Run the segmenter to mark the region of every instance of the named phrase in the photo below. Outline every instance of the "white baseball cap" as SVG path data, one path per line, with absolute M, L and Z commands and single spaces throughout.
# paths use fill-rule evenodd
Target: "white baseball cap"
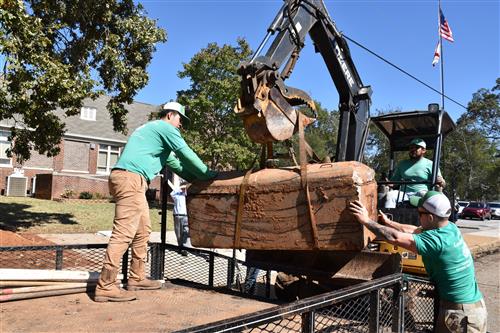
M 190 120 L 186 115 L 186 108 L 182 105 L 180 103 L 171 101 L 171 102 L 166 103 L 161 107 L 164 111 L 165 110 L 175 111 L 179 113 L 183 121 L 184 125 L 189 125 L 190 121 Z
M 426 147 L 426 142 L 422 139 L 418 138 L 413 139 L 410 143 L 410 145 L 412 145 L 419 146 L 425 149 Z
M 451 214 L 451 206 L 450 202 L 446 196 L 442 193 L 437 191 L 429 191 L 422 197 L 414 196 L 410 197 L 410 204 L 416 207 L 421 207 L 425 209 L 429 212 L 437 216 L 442 217 L 449 217 Z

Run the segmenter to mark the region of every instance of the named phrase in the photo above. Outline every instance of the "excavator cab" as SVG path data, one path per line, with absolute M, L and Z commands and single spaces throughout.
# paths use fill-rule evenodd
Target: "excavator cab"
M 389 142 L 390 150 L 389 179 L 395 170 L 395 157 L 397 152 L 407 152 L 411 141 L 416 138 L 421 138 L 426 142 L 427 150 L 432 150 L 433 167 L 431 181 L 425 182 L 429 187 L 433 187 L 436 183 L 442 151 L 442 144 L 445 137 L 454 130 L 455 124 L 446 111 L 440 110 L 438 104 L 429 104 L 427 111 L 396 112 L 371 118 L 371 122 L 385 135 Z M 425 275 L 426 273 L 420 256 L 382 241 L 375 241 L 374 249 L 381 252 L 400 253 L 403 259 L 403 272 Z M 418 211 L 403 200 L 397 200 L 396 208 L 384 208 L 384 197 L 379 196 L 379 208 L 393 220 L 400 223 L 419 225 Z M 388 181 L 378 181 L 379 185 L 399 186 L 399 192 L 404 197 L 406 185 L 418 183 L 410 181 Z

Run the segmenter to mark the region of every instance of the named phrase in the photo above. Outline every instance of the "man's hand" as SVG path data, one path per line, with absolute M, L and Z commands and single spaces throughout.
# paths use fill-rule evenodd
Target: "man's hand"
M 446 184 L 446 183 L 443 177 L 439 176 L 437 176 L 436 181 L 435 190 L 441 192 L 442 192 Z
M 349 203 L 349 210 L 351 213 L 360 223 L 365 224 L 369 222 L 370 220 L 369 215 L 367 210 L 364 206 L 360 201 L 357 200 Z
M 385 225 L 389 226 L 391 221 L 387 216 L 387 215 L 380 210 L 378 212 L 378 222 L 384 225 Z

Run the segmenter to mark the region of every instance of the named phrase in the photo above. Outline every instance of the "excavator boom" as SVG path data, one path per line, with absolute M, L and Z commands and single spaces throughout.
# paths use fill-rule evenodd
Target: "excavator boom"
M 235 112 L 241 116 L 246 130 L 252 140 L 258 143 L 267 143 L 289 139 L 298 129 L 298 113 L 297 106 L 307 106 L 312 111 L 313 117 L 303 117 L 305 126 L 313 122 L 316 115 L 315 105 L 311 97 L 302 90 L 286 86 L 285 81 L 292 73 L 308 34 L 314 42 L 316 50 L 321 54 L 339 94 L 339 109 L 341 116 L 338 135 L 336 161 L 352 160 L 361 161 L 369 124 L 369 114 L 371 87 L 363 85 L 351 58 L 347 43 L 330 17 L 322 0 L 285 0 L 284 4 L 269 27 L 265 38 L 250 61 L 241 64 L 238 71 L 241 78 L 241 91 Z M 274 40 L 263 56 L 261 54 L 272 35 Z

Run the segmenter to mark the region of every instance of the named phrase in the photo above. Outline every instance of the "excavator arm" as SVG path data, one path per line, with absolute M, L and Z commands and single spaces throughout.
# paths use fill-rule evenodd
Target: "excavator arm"
M 338 133 L 336 161 L 354 160 L 361 161 L 365 142 L 368 131 L 371 88 L 363 85 L 351 58 L 347 43 L 330 17 L 322 0 L 285 0 L 284 4 L 271 24 L 266 36 L 249 62 L 242 63 L 237 71 L 241 78 L 241 91 L 235 111 L 242 117 L 246 131 L 254 142 L 265 144 L 288 139 L 298 130 L 298 111 L 296 106 L 308 106 L 316 116 L 315 106 L 311 97 L 302 90 L 286 86 L 284 82 L 291 74 L 302 50 L 306 36 L 309 34 L 317 51 L 322 55 L 339 95 L 340 124 Z M 304 126 L 314 122 L 314 117 L 303 116 Z M 264 55 L 260 55 L 273 35 L 274 40 Z

